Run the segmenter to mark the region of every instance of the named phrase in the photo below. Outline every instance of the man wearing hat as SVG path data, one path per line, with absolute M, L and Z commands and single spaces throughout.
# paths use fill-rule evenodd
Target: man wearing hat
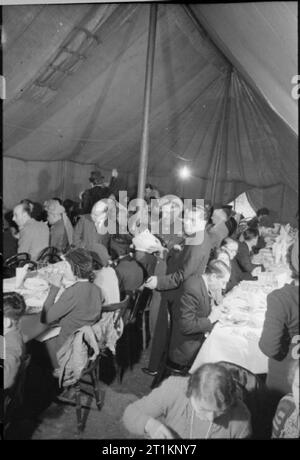
M 94 204 L 100 200 L 108 197 L 115 192 L 116 180 L 118 176 L 118 173 L 116 169 L 113 169 L 109 185 L 105 184 L 103 175 L 100 170 L 96 170 L 92 171 L 89 179 L 91 186 L 91 188 L 84 191 L 81 197 L 83 213 L 88 214 L 90 213 Z

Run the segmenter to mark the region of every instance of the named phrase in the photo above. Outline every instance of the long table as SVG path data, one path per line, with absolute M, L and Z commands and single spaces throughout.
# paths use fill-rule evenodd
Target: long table
M 267 272 L 261 274 L 258 281 L 243 281 L 225 296 L 221 305 L 215 308 L 221 308 L 222 314 L 220 319 L 206 339 L 201 348 L 189 372 L 193 373 L 200 365 L 210 362 L 227 361 L 236 364 L 245 368 L 256 374 L 267 373 L 268 369 L 268 359 L 261 351 L 258 344 L 261 336 L 267 304 L 267 295 L 274 290 L 291 281 L 289 268 L 285 265 L 277 266 L 270 264 Z M 256 260 L 260 259 L 256 256 Z
M 40 319 L 43 306 L 48 294 L 49 289 L 40 289 L 30 290 L 23 287 L 18 289 L 16 287 L 16 277 L 3 280 L 3 292 L 14 291 L 20 293 L 24 298 L 26 305 L 26 311 L 20 320 L 20 329 L 25 343 L 40 336 L 47 331 L 54 331 L 54 328 L 46 324 L 41 323 Z M 37 273 L 35 277 L 39 277 Z M 56 334 L 58 331 L 56 327 Z

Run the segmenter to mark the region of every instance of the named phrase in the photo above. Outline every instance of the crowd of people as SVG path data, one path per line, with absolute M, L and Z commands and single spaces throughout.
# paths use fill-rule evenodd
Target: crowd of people
M 259 209 L 255 218 L 248 222 L 228 205 L 213 208 L 207 201 L 192 200 L 188 209 L 178 211 L 178 198 L 164 199 L 162 207 L 157 209 L 158 231 L 153 233 L 149 218 L 143 222 L 143 213 L 139 214 L 139 220 L 125 233 L 120 231 L 120 217 L 125 205 L 118 202 L 117 171 L 113 170 L 110 184 L 105 184 L 103 175 L 98 171 L 91 172 L 90 181 L 91 187 L 80 194 L 80 203 L 53 197 L 42 205 L 25 199 L 5 214 L 6 225 L 4 229 L 4 260 L 18 253 L 27 253 L 33 262 L 39 262 L 41 253 L 47 248 L 55 247 L 61 259 L 60 270 L 49 277 L 50 289 L 41 313 L 41 324 L 60 326 L 59 335 L 46 342 L 55 376 L 58 368 L 57 353 L 68 338 L 83 326 L 91 325 L 100 320 L 102 305 L 118 302 L 126 296 L 143 289 L 152 291 L 149 309 L 151 341 L 148 367 L 143 369 L 148 374 L 156 376 L 163 360 L 176 375 L 170 373 L 158 388 L 126 409 L 123 420 L 128 430 L 133 434 L 156 438 L 250 438 L 252 431 L 249 409 L 237 396 L 236 385 L 229 371 L 216 362 L 203 365 L 188 378 L 188 373 L 203 343 L 220 317 L 220 310 L 213 307 L 221 303 L 223 296 L 244 280 L 255 280 L 264 267 L 252 263 L 251 256 L 265 245 L 262 229 L 273 225 L 267 208 Z M 289 251 L 289 260 L 294 279 L 292 283 L 270 293 L 264 327 L 259 347 L 271 360 L 266 384 L 277 394 L 278 411 L 274 419 L 273 437 L 294 437 L 297 426 L 299 431 L 299 381 L 291 352 L 291 339 L 299 333 L 298 287 L 299 273 L 298 238 Z M 24 300 L 17 292 L 4 293 L 3 307 L 6 354 L 4 370 L 6 390 L 13 385 L 24 349 L 18 323 L 25 310 Z M 159 193 L 151 184 L 147 184 L 145 192 L 146 213 L 154 210 L 160 199 Z M 115 233 L 103 232 L 113 207 L 116 212 L 117 223 Z M 168 232 L 163 230 L 168 223 Z M 292 378 L 288 377 L 293 367 Z M 64 291 L 58 296 L 61 287 Z

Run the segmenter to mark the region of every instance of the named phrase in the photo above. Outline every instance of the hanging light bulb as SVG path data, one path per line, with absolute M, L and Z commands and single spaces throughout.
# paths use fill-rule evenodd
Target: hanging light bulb
M 183 166 L 179 171 L 179 177 L 184 180 L 190 177 L 191 173 L 189 168 L 187 166 Z

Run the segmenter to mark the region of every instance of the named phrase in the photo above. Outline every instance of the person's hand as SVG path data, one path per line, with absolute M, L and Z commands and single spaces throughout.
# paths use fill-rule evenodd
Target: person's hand
M 112 177 L 118 178 L 116 177 L 118 177 L 118 173 L 117 169 L 113 169 L 112 172 Z
M 158 283 L 157 276 L 152 276 L 148 278 L 144 284 L 144 288 L 145 287 L 152 290 L 156 289 Z
M 165 425 L 153 418 L 150 418 L 146 424 L 145 427 L 145 433 L 153 439 L 172 439 L 174 438 L 171 432 Z
M 261 272 L 262 271 L 262 267 L 260 266 L 255 267 L 252 271 L 251 274 L 254 277 L 258 276 Z
M 218 308 L 214 308 L 208 317 L 208 318 L 212 324 L 219 320 L 222 314 L 221 309 L 221 308 L 216 307 Z
M 48 282 L 52 285 L 58 288 L 60 288 L 62 285 L 63 274 L 58 272 L 56 273 L 51 273 L 51 274 L 48 279 Z

